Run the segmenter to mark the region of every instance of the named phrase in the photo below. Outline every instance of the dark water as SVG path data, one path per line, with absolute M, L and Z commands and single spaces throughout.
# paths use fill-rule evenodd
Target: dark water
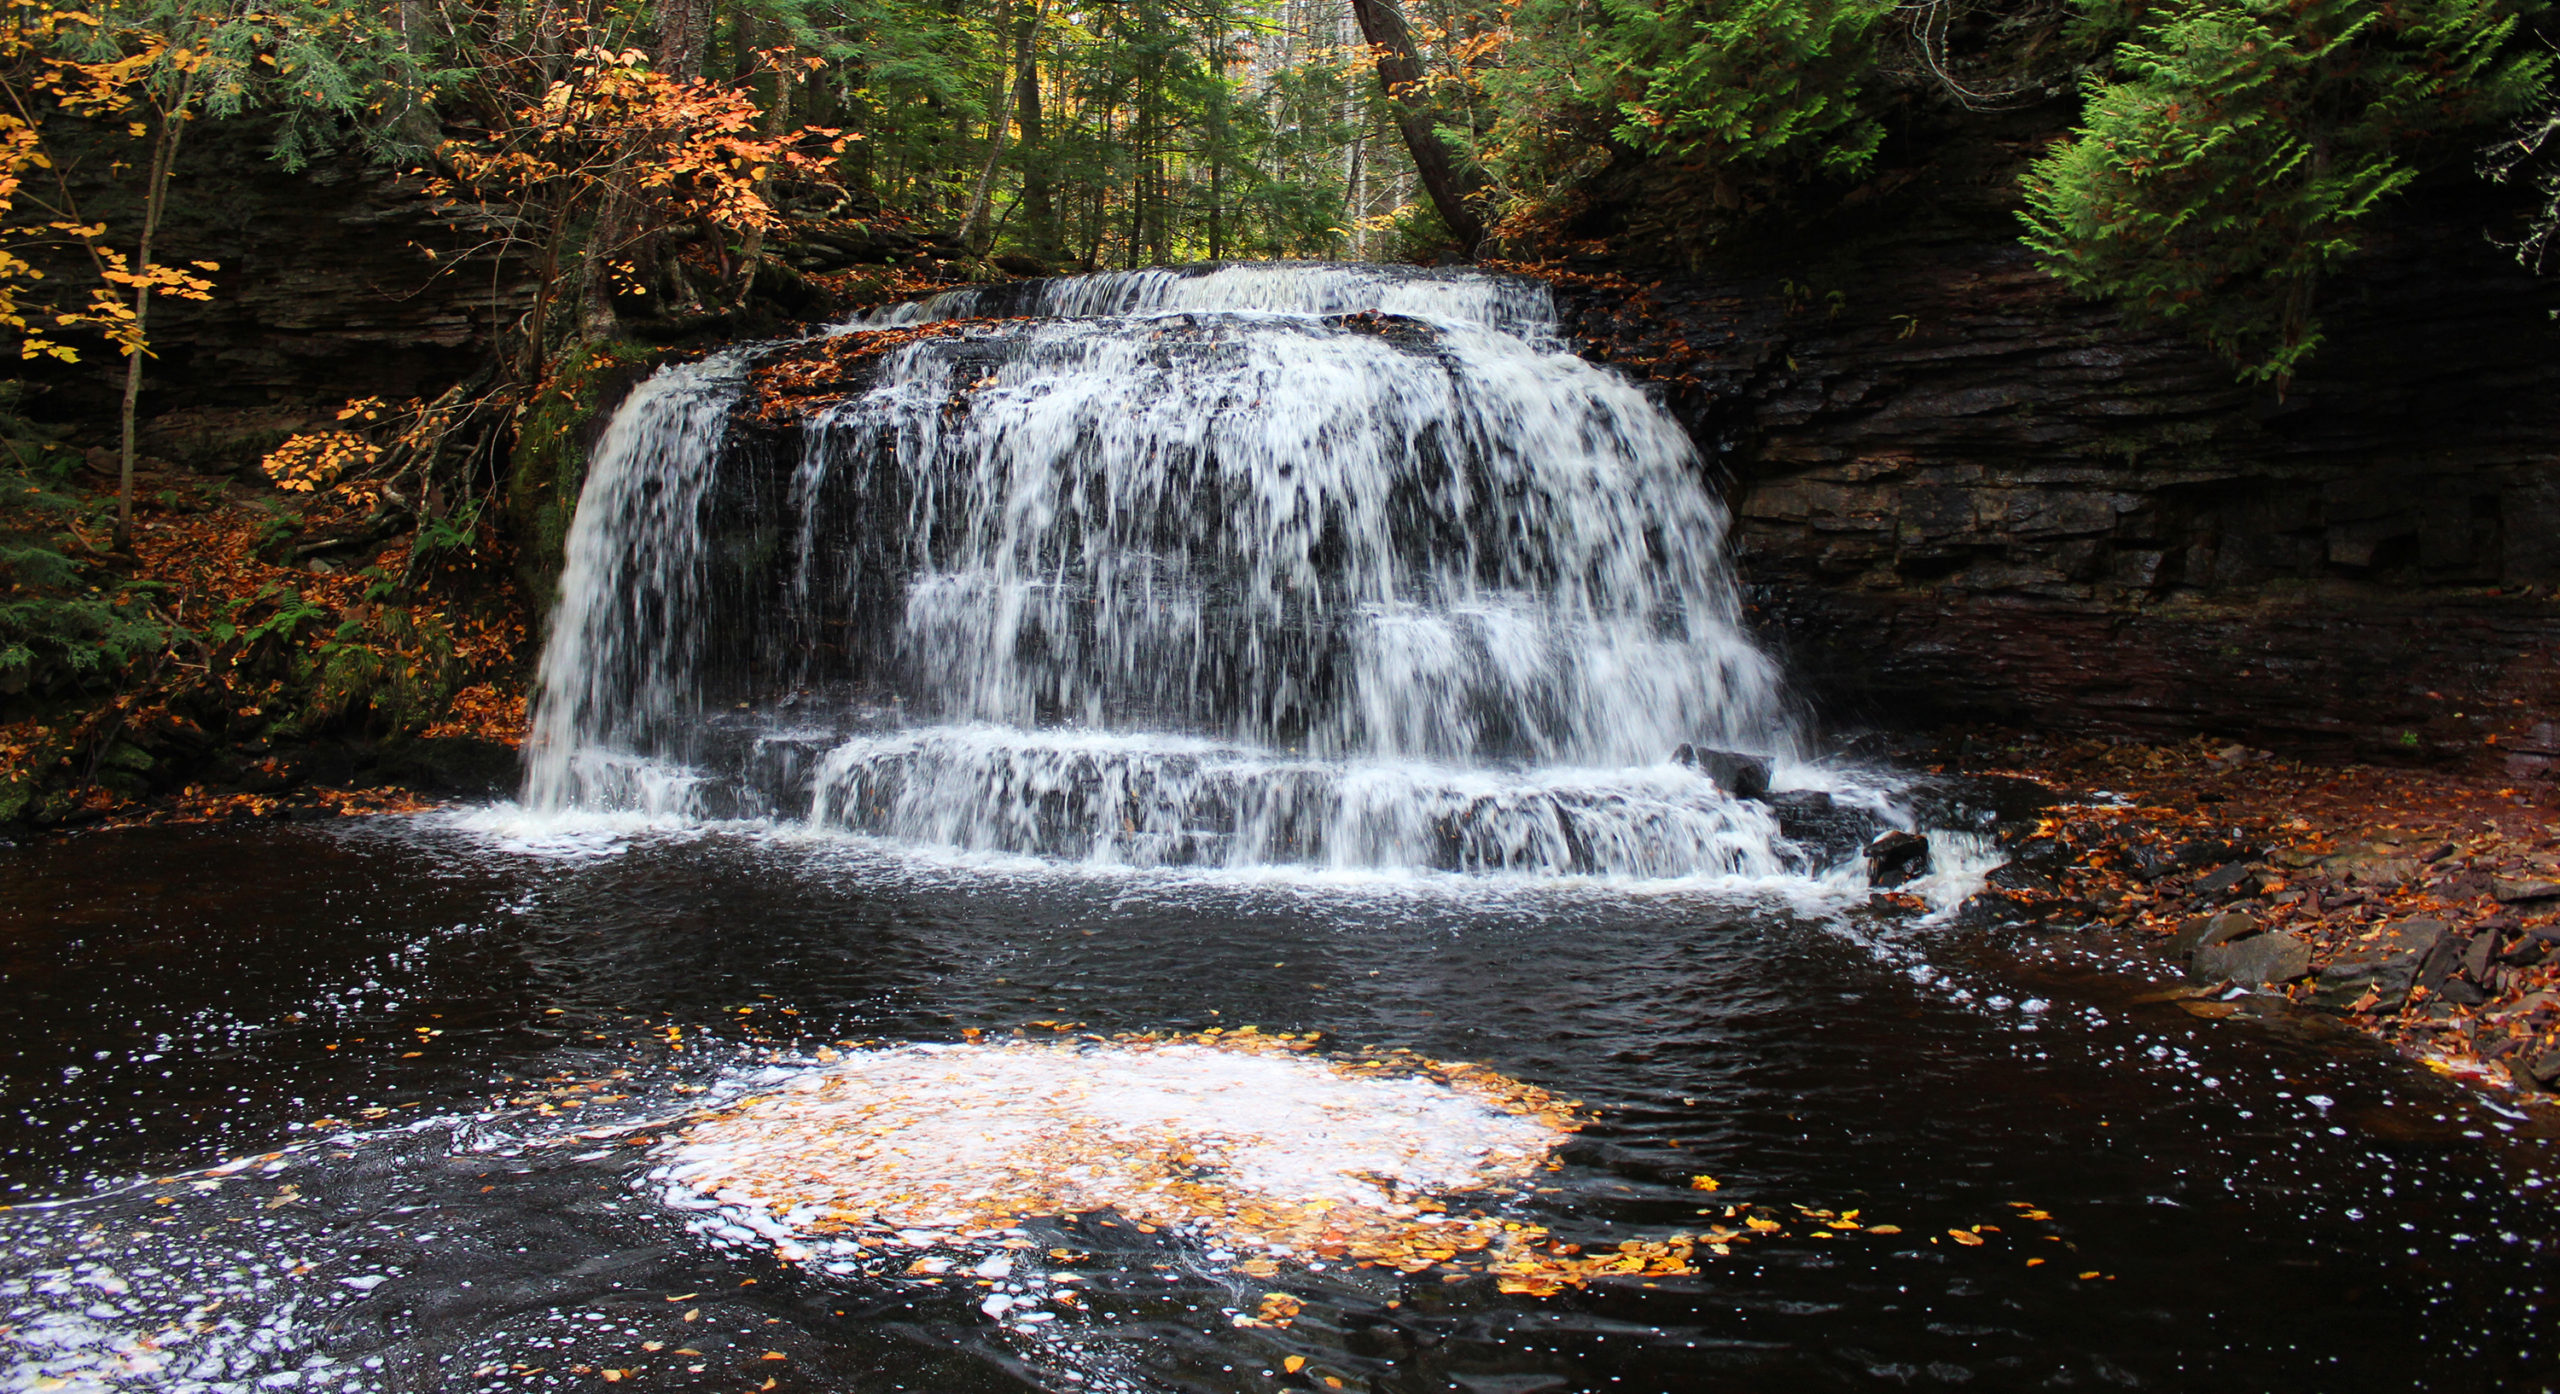
M 1676 891 L 1312 886 L 931 868 L 851 845 L 747 831 L 646 835 L 579 855 L 527 851 L 432 821 L 128 831 L 0 851 L 0 1027 L 8 1043 L 0 1105 L 0 1382 L 12 1388 L 586 1389 L 604 1387 L 705 1390 L 1324 1389 L 1530 1391 L 2040 1388 L 2547 1389 L 2556 1355 L 2550 1141 L 2408 1064 L 2292 1024 L 2201 1020 L 2143 996 L 2157 975 L 2076 939 L 1956 930 Z M 1586 1102 L 1599 1117 L 1517 1215 L 1595 1244 L 1698 1226 L 1694 1173 L 1722 1179 L 1715 1201 L 1858 1210 L 1902 1235 L 1763 1240 L 1684 1278 L 1610 1282 L 1549 1299 L 1501 1296 L 1488 1281 L 1336 1270 L 1244 1285 L 1165 1235 L 1087 1225 L 1045 1236 L 1092 1253 L 1093 1311 L 1026 1338 L 979 1315 L 975 1294 L 883 1275 L 826 1275 L 712 1247 L 660 1207 L 620 1126 L 714 1100 L 798 1042 L 931 1040 L 1061 1018 L 1107 1031 L 1254 1024 L 1474 1060 Z M 1224 1314 L 1270 1288 L 1306 1301 L 1292 1329 L 1235 1329 Z M 1930 1238 L 1991 1223 L 1978 1248 Z

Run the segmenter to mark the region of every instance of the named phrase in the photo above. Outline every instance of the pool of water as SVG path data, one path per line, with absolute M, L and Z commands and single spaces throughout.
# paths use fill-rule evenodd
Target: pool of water
M 939 861 L 756 825 L 529 833 L 502 811 L 324 824 L 149 828 L 0 849 L 0 1383 L 12 1388 L 934 1390 L 1801 1390 L 1811 1388 L 2503 1389 L 2548 1388 L 2554 1366 L 2552 1144 L 2542 1125 L 2307 1020 L 2201 1019 L 2158 995 L 2166 975 L 2095 940 L 1879 915 L 1823 887 L 1065 872 L 1025 863 Z M 1899 1232 L 1828 1235 L 1796 1222 L 1681 1275 L 1603 1280 L 1548 1296 L 1505 1294 L 1485 1275 L 1287 1263 L 1260 1279 L 1213 1260 L 1193 1237 L 1090 1217 L 1028 1223 L 1016 1248 L 1077 1272 L 1087 1300 L 1036 1328 L 988 1315 L 986 1282 L 788 1261 L 708 1232 L 650 1179 L 665 1123 L 811 1068 L 820 1049 L 988 1038 L 1070 1022 L 1096 1032 L 1322 1031 L 1325 1051 L 1394 1050 L 1475 1062 L 1581 1103 L 1587 1121 L 1533 1186 L 1483 1203 L 1591 1248 L 1696 1229 L 1729 1206 L 1857 1212 Z M 1303 1305 L 1287 1327 L 1236 1324 L 1275 1291 Z

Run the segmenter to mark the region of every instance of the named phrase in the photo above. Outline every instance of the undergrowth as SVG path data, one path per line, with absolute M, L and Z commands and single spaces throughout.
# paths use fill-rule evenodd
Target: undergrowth
M 376 538 L 382 483 L 358 480 L 298 490 L 159 471 L 139 497 L 132 551 L 111 550 L 112 498 L 83 479 L 81 458 L 0 398 L 0 748 L 0 822 L 73 822 L 133 800 L 186 788 L 274 785 L 294 743 L 340 737 L 396 746 L 423 736 L 469 736 L 512 743 L 521 724 L 521 618 L 507 570 L 507 553 L 476 504 L 464 503 L 399 537 Z

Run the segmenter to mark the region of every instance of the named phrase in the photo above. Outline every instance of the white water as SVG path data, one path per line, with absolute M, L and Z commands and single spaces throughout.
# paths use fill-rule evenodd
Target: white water
M 1019 314 L 1059 318 L 1138 314 L 1165 311 L 1269 312 L 1315 316 L 1370 312 L 1494 328 L 1557 348 L 1552 301 L 1543 285 L 1520 278 L 1369 264 L 1279 263 L 1123 271 L 1031 282 L 1026 291 L 1004 287 L 957 290 L 877 310 L 862 321 L 869 326 L 900 326 L 976 315 Z
M 525 799 L 534 809 L 774 816 L 940 849 L 1024 853 L 1104 864 L 1401 868 L 1663 877 L 1783 874 L 1793 863 L 1769 811 L 1668 760 L 1683 742 L 1796 758 L 1774 667 L 1744 636 L 1722 550 L 1726 520 L 1680 427 L 1627 380 L 1558 350 L 1543 287 L 1484 274 L 1315 266 L 1128 273 L 941 297 L 876 317 L 886 325 L 1005 312 L 884 356 L 868 386 L 819 413 L 787 459 L 725 441 L 744 362 L 735 355 L 661 371 L 625 405 L 591 461 L 542 675 Z

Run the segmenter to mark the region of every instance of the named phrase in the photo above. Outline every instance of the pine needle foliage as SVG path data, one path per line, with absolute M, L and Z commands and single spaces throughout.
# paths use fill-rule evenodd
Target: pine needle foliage
M 2315 286 L 2360 246 L 2359 223 L 2418 176 L 2418 161 L 2444 136 L 2510 117 L 2543 94 L 2549 59 L 2516 45 L 2517 8 L 2497 0 L 2191 0 L 2157 14 L 2115 50 L 2112 72 L 2087 82 L 2083 118 L 2071 135 L 2025 176 L 2024 239 L 2046 269 L 2083 294 L 2115 300 L 2136 321 L 2183 325 L 2250 379 L 2284 385 L 2320 344 Z
M 1656 155 L 1732 165 L 1775 165 L 1854 177 L 1871 163 L 1885 131 L 1867 98 L 1876 81 L 1877 42 L 1894 6 L 1871 0 L 1603 0 L 1602 56 L 1643 80 L 1640 89 L 1617 104 L 1616 138 Z
M 1855 179 L 1869 168 L 1884 138 L 1885 83 L 1878 58 L 1896 8 L 1886 0 L 1520 0 L 1506 10 L 1479 76 L 1492 113 L 1485 132 L 1469 145 L 1501 194 L 1505 224 L 1517 235 L 1570 207 L 1589 178 L 1629 156 L 1650 157 L 1680 170 L 1705 203 L 1720 211 L 1756 207 L 1802 186 Z

